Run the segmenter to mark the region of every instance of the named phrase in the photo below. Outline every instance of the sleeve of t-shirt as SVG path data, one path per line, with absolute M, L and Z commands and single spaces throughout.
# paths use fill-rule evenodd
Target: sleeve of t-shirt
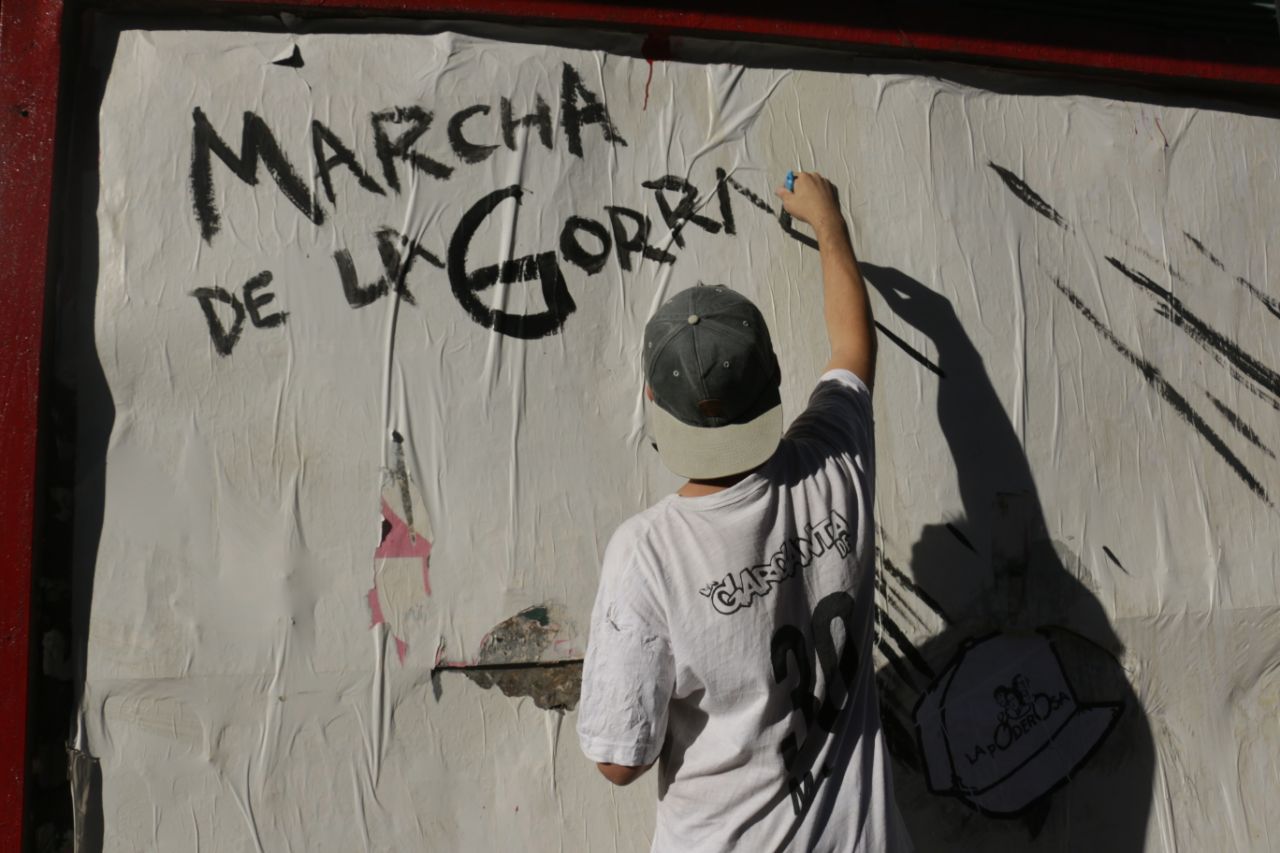
M 819 379 L 805 410 L 792 424 L 787 432 L 787 438 L 794 441 L 818 443 L 834 450 L 856 456 L 869 453 L 873 450 L 874 432 L 870 391 L 862 380 L 848 370 L 834 369 L 825 372 Z
M 605 553 L 600 584 L 593 610 L 578 715 L 578 732 L 582 751 L 591 760 L 629 766 L 648 765 L 658 758 L 666 733 L 668 706 L 674 685 L 674 669 L 665 614 L 656 599 L 648 576 L 629 543 L 631 537 L 621 529 L 612 539 Z

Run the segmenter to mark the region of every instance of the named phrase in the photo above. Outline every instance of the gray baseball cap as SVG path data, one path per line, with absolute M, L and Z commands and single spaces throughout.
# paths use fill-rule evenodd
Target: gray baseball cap
M 748 471 L 767 461 L 777 448 L 782 432 L 779 366 L 763 316 L 750 300 L 725 286 L 698 286 L 676 293 L 661 306 L 646 325 L 644 336 L 644 374 L 654 399 L 647 409 L 650 430 L 664 464 L 675 474 L 693 479 L 711 479 Z

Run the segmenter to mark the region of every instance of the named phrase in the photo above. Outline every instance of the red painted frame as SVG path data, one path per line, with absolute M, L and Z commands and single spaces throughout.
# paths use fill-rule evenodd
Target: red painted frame
M 37 398 L 41 349 L 60 62 L 59 38 L 63 12 L 58 2 L 0 2 L 0 290 L 8 299 L 0 314 L 0 685 L 0 850 L 22 850 L 26 757 L 33 537 L 36 493 Z
M 0 290 L 9 301 L 0 312 L 0 680 L 5 686 L 0 692 L 0 850 L 19 850 L 22 844 L 25 787 L 33 545 L 35 527 L 38 396 L 59 94 L 63 24 L 70 15 L 85 9 L 177 15 L 277 12 L 516 19 L 559 25 L 591 25 L 672 33 L 744 35 L 774 41 L 822 43 L 903 56 L 943 56 L 980 62 L 1212 81 L 1218 84 L 1280 87 L 1280 57 L 1241 56 L 1241 61 L 1224 61 L 1232 46 L 1223 44 L 1215 57 L 1178 55 L 1176 50 L 1138 52 L 1109 47 L 1105 36 L 1072 43 L 956 34 L 944 25 L 917 28 L 887 25 L 865 26 L 844 21 L 865 21 L 874 16 L 852 5 L 834 19 L 829 12 L 800 19 L 782 16 L 775 4 L 738 2 L 733 13 L 715 10 L 715 1 L 697 3 L 704 11 L 664 8 L 654 0 L 617 5 L 569 0 L 290 0 L 272 3 L 255 0 L 222 0 L 216 3 L 101 0 L 0 0 Z

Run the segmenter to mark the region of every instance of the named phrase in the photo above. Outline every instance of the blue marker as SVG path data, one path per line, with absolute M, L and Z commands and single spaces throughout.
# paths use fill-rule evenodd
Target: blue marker
M 787 191 L 792 192 L 794 191 L 795 175 L 793 171 L 788 171 L 786 175 L 784 184 Z

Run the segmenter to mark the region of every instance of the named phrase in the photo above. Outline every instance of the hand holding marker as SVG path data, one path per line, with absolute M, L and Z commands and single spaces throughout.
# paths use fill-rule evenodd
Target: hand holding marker
M 795 177 L 794 171 L 788 171 L 786 175 L 784 184 L 787 191 L 792 192 L 794 191 Z

